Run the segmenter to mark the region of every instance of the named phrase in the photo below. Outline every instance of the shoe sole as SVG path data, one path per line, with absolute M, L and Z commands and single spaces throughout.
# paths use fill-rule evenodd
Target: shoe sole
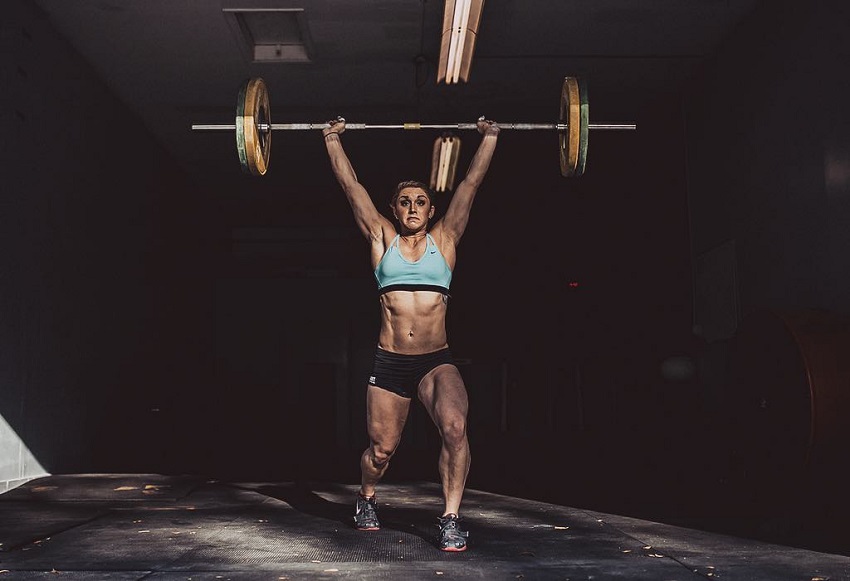
M 451 547 L 441 548 L 442 551 L 447 552 L 461 552 L 466 551 L 467 547 L 465 546 L 461 548 L 460 548 Z
M 356 530 L 363 531 L 376 531 L 380 530 L 380 527 L 356 527 L 355 526 Z

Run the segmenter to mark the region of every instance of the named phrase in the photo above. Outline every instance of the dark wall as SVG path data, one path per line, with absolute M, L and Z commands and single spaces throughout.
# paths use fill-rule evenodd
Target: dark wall
M 732 484 L 743 489 L 719 512 L 753 510 L 799 522 L 802 514 L 815 515 L 826 523 L 847 506 L 843 456 L 824 452 L 848 446 L 850 432 L 830 428 L 834 420 L 845 426 L 850 407 L 846 386 L 850 377 L 845 364 L 850 337 L 847 316 L 850 311 L 850 133 L 850 84 L 844 74 L 850 53 L 846 32 L 850 23 L 850 8 L 838 1 L 808 2 L 763 2 L 704 66 L 685 92 L 689 207 L 695 266 L 695 330 L 702 340 L 699 369 L 704 417 L 713 419 L 714 464 L 723 476 L 715 479 L 715 493 Z
M 739 288 L 742 312 L 763 306 L 823 308 L 843 312 L 850 310 L 850 272 L 845 258 L 850 250 L 850 180 L 847 175 L 850 164 L 850 116 L 847 111 L 850 84 L 842 73 L 850 56 L 850 44 L 845 37 L 850 15 L 844 3 L 827 1 L 814 3 L 770 2 L 754 13 L 708 64 L 688 91 L 689 188 L 695 253 L 700 254 L 732 239 L 736 244 L 740 277 Z
M 198 383 L 197 372 L 205 368 L 211 299 L 204 266 L 206 220 L 199 194 L 133 114 L 112 96 L 108 88 L 30 2 L 8 2 L 2 28 L 2 186 L 0 190 L 0 232 L 4 249 L 0 256 L 0 413 L 48 472 L 155 469 L 169 441 L 155 411 L 170 394 Z

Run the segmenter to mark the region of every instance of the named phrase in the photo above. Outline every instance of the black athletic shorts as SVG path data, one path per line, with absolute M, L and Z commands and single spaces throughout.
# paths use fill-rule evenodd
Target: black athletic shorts
M 398 354 L 378 348 L 375 355 L 372 373 L 369 378 L 369 384 L 392 392 L 406 398 L 412 398 L 417 392 L 419 384 L 425 375 L 438 366 L 444 364 L 454 364 L 449 347 L 430 353 L 415 355 Z

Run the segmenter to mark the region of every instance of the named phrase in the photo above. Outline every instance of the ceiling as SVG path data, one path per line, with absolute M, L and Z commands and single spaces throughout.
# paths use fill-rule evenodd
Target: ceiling
M 232 139 L 211 138 L 190 129 L 193 123 L 232 123 L 238 88 L 247 78 L 261 76 L 267 81 L 273 122 L 321 122 L 338 115 L 363 123 L 400 123 L 408 121 L 450 123 L 471 121 L 483 114 L 504 122 L 556 122 L 563 76 L 581 76 L 587 81 L 592 122 L 632 123 L 642 104 L 661 92 L 674 90 L 761 1 L 757 0 L 491 0 L 485 3 L 469 83 L 452 86 L 435 84 L 443 6 L 442 0 L 35 0 L 55 26 L 87 60 L 119 99 L 141 118 L 155 136 L 190 172 L 210 172 L 226 164 L 238 164 Z M 312 63 L 251 63 L 245 55 L 223 9 L 252 7 L 302 8 L 312 43 Z

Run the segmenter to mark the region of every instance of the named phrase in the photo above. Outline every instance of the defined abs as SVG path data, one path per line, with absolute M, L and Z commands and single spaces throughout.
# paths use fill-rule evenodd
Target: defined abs
M 381 296 L 381 313 L 382 317 L 379 344 L 381 348 L 398 353 L 415 354 L 432 352 L 447 346 L 445 327 L 445 319 L 447 304 L 446 297 L 439 293 L 427 291 L 394 291 Z

